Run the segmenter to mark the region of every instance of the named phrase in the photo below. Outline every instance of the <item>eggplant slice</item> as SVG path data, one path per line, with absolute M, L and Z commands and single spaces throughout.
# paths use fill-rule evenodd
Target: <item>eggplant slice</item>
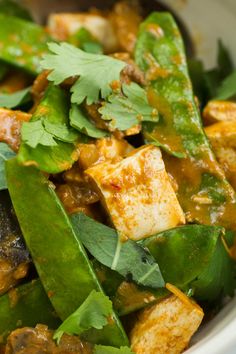
M 0 296 L 6 292 L 17 284 L 22 279 L 27 275 L 29 266 L 30 258 L 29 253 L 26 248 L 22 234 L 15 214 L 13 208 L 9 194 L 7 190 L 5 190 L 0 192 Z

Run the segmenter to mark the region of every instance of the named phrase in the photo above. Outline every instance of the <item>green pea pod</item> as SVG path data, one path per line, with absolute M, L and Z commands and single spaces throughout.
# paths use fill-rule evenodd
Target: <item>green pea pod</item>
M 172 16 L 168 13 L 152 13 L 141 26 L 135 52 L 135 61 L 146 74 L 149 103 L 156 108 L 161 116 L 158 123 L 143 123 L 143 132 L 146 143 L 151 143 L 162 147 L 171 154 L 164 155 L 165 163 L 167 170 L 177 181 L 179 188 L 177 193 L 180 203 L 186 214 L 188 221 L 209 224 L 221 225 L 236 230 L 236 220 L 234 216 L 236 212 L 236 201 L 234 191 L 227 181 L 212 152 L 208 141 L 203 130 L 199 111 L 194 98 L 192 86 L 190 81 L 183 42 L 178 28 Z M 178 158 L 173 156 L 183 157 Z
M 35 76 L 41 72 L 40 62 L 42 55 L 48 51 L 46 43 L 52 40 L 51 38 L 41 26 L 19 18 L 11 16 L 7 16 L 4 14 L 0 14 L 0 40 L 1 44 L 0 49 L 0 60 L 22 69 Z
M 37 280 L 30 283 L 22 285 L 6 294 L 0 298 L 0 343 L 5 342 L 6 338 L 10 332 L 18 327 L 29 326 L 34 327 L 36 324 L 41 323 L 48 325 L 52 329 L 56 329 L 60 321 L 55 312 L 39 280 Z
M 34 165 L 41 170 L 50 173 L 58 173 L 71 167 L 78 157 L 74 143 L 68 143 L 58 140 L 55 146 L 46 146 L 39 144 L 34 148 L 23 142 L 20 147 L 20 149 L 17 157 L 19 162 L 24 165 Z M 49 123 L 57 125 L 58 124 L 68 124 L 69 110 L 69 102 L 66 94 L 60 87 L 49 85 L 41 101 L 31 119 L 31 123 L 41 119 L 45 119 Z M 77 132 L 78 138 L 82 136 Z M 32 137 L 34 133 L 32 128 Z
M 157 260 L 164 278 L 166 282 L 173 284 L 183 290 L 187 291 L 191 289 L 196 299 L 213 300 L 217 298 L 220 294 L 232 296 L 235 288 L 235 283 L 234 276 L 235 272 L 234 263 L 225 248 L 222 239 L 226 237 L 227 243 L 229 238 L 222 228 L 214 226 L 196 225 L 188 225 L 169 230 L 163 232 L 141 241 L 142 246 L 147 247 L 153 257 Z
M 81 305 L 93 289 L 102 291 L 101 287 L 99 283 L 84 249 L 74 233 L 72 226 L 68 217 L 56 194 L 52 185 L 40 171 L 33 167 L 25 167 L 18 164 L 16 158 L 6 162 L 6 170 L 8 186 L 13 205 L 21 227 L 25 240 L 34 262 L 43 285 L 59 317 L 64 320 Z M 127 338 L 123 329 L 115 313 L 114 312 L 112 318 L 108 325 L 101 330 L 88 331 L 85 335 L 91 341 L 98 343 L 117 346 L 127 345 Z

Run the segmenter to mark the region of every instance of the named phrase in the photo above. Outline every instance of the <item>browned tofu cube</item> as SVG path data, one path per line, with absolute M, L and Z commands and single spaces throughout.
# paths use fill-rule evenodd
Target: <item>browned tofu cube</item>
M 98 164 L 86 170 L 85 172 L 93 182 L 97 190 L 100 194 L 102 202 L 109 215 L 112 222 L 120 235 L 125 239 L 129 238 L 134 240 L 138 240 L 147 237 L 163 230 L 171 228 L 185 223 L 185 218 L 174 191 L 169 180 L 159 148 L 150 145 L 135 150 L 121 161 L 116 163 L 106 162 Z
M 173 295 L 146 309 L 141 311 L 138 319 L 131 333 L 131 349 L 137 354 L 179 354 L 187 347 L 192 336 L 195 333 L 202 321 L 204 314 L 201 308 L 190 300 L 184 295 L 180 297 Z

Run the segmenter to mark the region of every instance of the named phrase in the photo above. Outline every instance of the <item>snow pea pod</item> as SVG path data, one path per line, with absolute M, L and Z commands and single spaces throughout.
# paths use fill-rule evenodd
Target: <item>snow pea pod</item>
M 90 262 L 83 247 L 75 235 L 69 219 L 54 190 L 54 187 L 41 172 L 34 167 L 25 167 L 18 164 L 16 159 L 12 159 L 7 162 L 6 167 L 6 171 L 9 190 L 15 211 L 17 216 L 27 245 L 32 257 L 42 283 L 57 313 L 62 320 L 66 318 L 80 306 L 93 289 L 102 291 L 100 284 L 94 272 Z M 114 312 L 108 325 L 101 330 L 95 330 L 86 332 L 83 336 L 91 341 L 103 344 L 117 346 L 127 345 L 127 338 L 116 314 Z
M 233 296 L 235 287 L 235 265 L 227 251 L 225 245 L 231 246 L 233 239 L 233 232 L 226 232 L 223 228 L 215 226 L 197 225 L 189 225 L 165 231 L 144 240 L 140 241 L 143 247 L 147 247 L 153 257 L 157 260 L 164 278 L 166 282 L 171 283 L 178 287 L 184 291 L 191 291 L 196 299 L 212 301 L 216 299 L 221 295 L 225 295 Z
M 0 343 L 4 342 L 10 332 L 20 326 L 30 326 L 34 327 L 36 324 L 41 323 L 48 325 L 52 329 L 56 329 L 60 322 L 39 280 L 35 280 L 30 283 L 21 286 L 0 297 Z
M 234 216 L 236 212 L 236 200 L 234 191 L 227 181 L 223 172 L 217 163 L 203 130 L 199 111 L 195 101 L 192 86 L 190 81 L 183 42 L 178 28 L 172 16 L 168 13 L 152 13 L 141 26 L 135 52 L 135 61 L 146 74 L 148 96 L 150 104 L 158 110 L 160 115 L 160 121 L 155 123 L 143 124 L 143 132 L 146 143 L 151 143 L 162 146 L 169 154 L 164 155 L 165 163 L 167 169 L 177 182 L 179 187 L 177 193 L 179 201 L 186 214 L 187 220 L 191 222 L 195 221 L 202 224 L 213 224 L 236 230 L 236 220 Z
M 51 41 L 50 37 L 42 27 L 34 23 L 12 16 L 8 16 L 0 13 L 0 60 L 17 67 L 23 69 L 34 76 L 41 72 L 40 63 L 43 54 L 47 52 L 47 42 Z

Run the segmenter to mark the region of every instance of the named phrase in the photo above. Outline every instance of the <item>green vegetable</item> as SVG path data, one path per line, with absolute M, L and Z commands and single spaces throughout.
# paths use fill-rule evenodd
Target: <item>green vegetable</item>
M 39 323 L 43 323 L 53 329 L 59 325 L 60 321 L 56 315 L 52 306 L 39 280 L 26 284 L 25 284 L 0 297 L 0 343 L 4 342 L 11 331 L 19 327 L 29 326 L 32 327 Z
M 221 238 L 218 238 L 216 246 L 209 263 L 202 273 L 198 276 L 196 280 L 192 282 L 191 286 L 193 290 L 195 298 L 202 300 L 207 300 L 209 301 L 217 299 L 220 296 L 233 296 L 236 287 L 235 272 L 235 262 L 231 258 L 227 252 L 224 246 Z M 232 240 L 235 236 L 228 233 L 224 236 L 227 241 L 230 237 Z
M 217 298 L 220 294 L 232 296 L 236 285 L 234 278 L 234 263 L 226 251 L 222 242 L 222 237 L 224 237 L 224 229 L 219 227 L 199 225 L 189 225 L 165 231 L 140 242 L 142 245 L 148 248 L 153 257 L 157 260 L 165 281 L 173 284 L 183 290 L 192 289 L 195 299 L 213 300 Z
M 144 89 L 134 82 L 130 84 L 123 84 L 122 88 L 123 94 L 119 93 L 113 93 L 108 99 L 99 110 L 102 115 L 102 119 L 110 121 L 109 124 L 112 130 L 118 129 L 123 131 L 132 127 L 135 125 L 139 124 L 143 121 L 158 121 L 158 115 L 157 110 L 152 108 L 149 104 L 147 99 L 147 95 Z
M 55 332 L 53 338 L 59 343 L 61 338 L 64 333 L 71 335 L 79 335 L 85 331 L 91 328 L 101 329 L 108 324 L 108 317 L 112 315 L 112 303 L 107 296 L 100 292 L 93 290 L 86 299 L 80 306 L 77 310 L 68 317 L 66 319 Z
M 153 13 L 141 26 L 136 46 L 135 59 L 140 68 L 146 73 L 146 77 L 149 81 L 147 90 L 150 104 L 158 110 L 160 117 L 159 123 L 152 123 L 152 131 L 143 124 L 143 132 L 146 143 L 152 143 L 158 141 L 173 153 L 179 152 L 185 154 L 186 159 L 179 159 L 164 155 L 166 169 L 175 179 L 179 187 L 177 193 L 178 199 L 189 221 L 205 224 L 215 224 L 236 230 L 236 224 L 232 217 L 236 212 L 236 200 L 234 191 L 225 178 L 224 174 L 217 162 L 202 128 L 201 120 L 198 107 L 196 105 L 191 83 L 189 76 L 183 44 L 181 36 L 173 17 L 167 13 Z M 162 35 L 156 37 L 150 29 L 150 24 L 159 26 L 162 30 Z M 207 190 L 204 185 L 206 174 L 210 180 L 212 188 Z M 223 210 L 219 198 L 225 201 Z M 216 194 L 211 190 L 217 185 Z
M 218 41 L 218 49 L 217 60 L 219 75 L 221 79 L 224 79 L 225 78 L 233 72 L 234 67 L 232 59 L 228 50 L 224 44 L 221 39 L 219 40 Z
M 113 347 L 99 345 L 95 345 L 94 351 L 93 354 L 134 354 L 131 350 L 130 348 L 126 347 L 115 348 Z
M 80 28 L 77 32 L 69 37 L 68 42 L 74 45 L 75 46 L 77 46 L 86 52 L 96 54 L 102 54 L 103 50 L 102 46 L 92 35 L 86 28 Z
M 71 220 L 76 234 L 77 236 L 88 250 L 98 261 L 116 271 L 125 277 L 131 279 L 139 284 L 152 287 L 153 288 L 160 288 L 164 287 L 164 281 L 160 271 L 158 265 L 150 255 L 140 246 L 136 242 L 129 240 L 124 243 L 121 243 L 115 230 L 95 221 L 84 214 L 80 213 L 71 215 Z
M 0 62 L 0 81 L 2 81 L 5 77 L 9 70 L 9 66 L 6 64 L 2 62 Z
M 161 288 L 155 289 L 141 286 L 129 281 L 126 281 L 125 278 L 118 273 L 105 266 L 94 259 L 93 262 L 93 267 L 102 286 L 106 294 L 112 300 L 113 306 L 119 316 L 123 316 L 141 309 L 163 299 L 169 295 L 169 291 L 165 288 Z
M 7 16 L 3 14 L 0 14 L 0 60 L 12 65 L 20 68 L 35 76 L 41 72 L 40 62 L 42 55 L 48 51 L 46 43 L 51 40 L 49 36 L 43 28 L 35 24 L 15 17 Z
M 21 105 L 21 104 L 28 103 L 31 99 L 30 91 L 31 89 L 30 87 L 13 93 L 0 93 L 0 107 L 9 108 L 14 108 Z
M 232 98 L 236 95 L 236 70 L 226 78 L 218 88 L 216 96 L 216 99 L 224 100 Z
M 80 242 L 75 234 L 69 219 L 54 190 L 54 187 L 40 171 L 33 167 L 25 167 L 18 164 L 16 159 L 7 161 L 6 167 L 8 187 L 15 211 L 28 248 L 30 252 L 42 283 L 59 317 L 64 320 L 76 310 L 88 296 L 92 290 L 102 291 L 101 287 L 98 281 L 87 256 Z M 108 325 L 101 330 L 91 330 L 84 333 L 83 337 L 93 340 L 97 343 L 116 346 L 127 345 L 127 338 L 115 313 L 113 313 L 112 318 Z
M 77 137 L 78 140 L 83 138 L 77 132 L 68 126 L 69 110 L 69 104 L 67 95 L 63 90 L 56 86 L 50 85 L 47 89 L 43 97 L 31 119 L 31 121 L 23 124 L 22 131 L 22 143 L 17 157 L 19 162 L 25 165 L 35 165 L 41 170 L 50 173 L 58 173 L 71 167 L 78 157 L 76 151 L 76 147 L 73 143 Z M 63 141 L 72 142 L 67 144 Z
M 82 110 L 78 105 L 74 104 L 73 103 L 70 112 L 70 124 L 73 128 L 86 135 L 93 138 L 101 138 L 107 136 L 109 133 L 103 130 L 96 127 L 86 116 Z
M 106 98 L 112 91 L 110 84 L 114 81 L 119 80 L 121 71 L 127 64 L 108 56 L 87 53 L 67 43 L 56 44 L 51 42 L 48 46 L 50 51 L 54 54 L 45 54 L 41 64 L 44 69 L 52 70 L 48 77 L 48 80 L 52 81 L 56 84 L 60 84 L 66 79 L 73 76 L 80 76 L 71 89 L 72 95 L 71 97 L 72 103 L 80 104 L 86 99 L 88 105 L 98 101 L 100 92 L 102 98 Z
M 21 6 L 18 2 L 11 0 L 1 0 L 0 3 L 0 13 L 1 13 L 7 16 L 13 16 L 18 17 L 25 20 L 31 21 L 33 20 L 31 15 L 27 9 Z
M 15 156 L 15 153 L 7 144 L 3 143 L 0 142 L 0 190 L 7 189 L 7 183 L 5 173 L 5 161 Z

